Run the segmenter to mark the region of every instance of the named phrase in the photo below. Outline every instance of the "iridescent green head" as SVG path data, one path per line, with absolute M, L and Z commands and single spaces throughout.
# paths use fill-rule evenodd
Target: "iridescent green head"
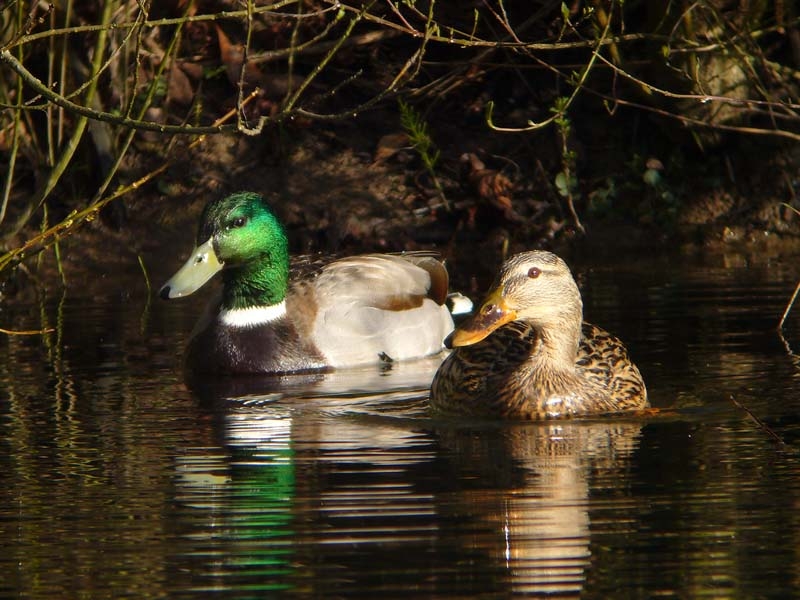
M 284 228 L 260 195 L 249 192 L 239 192 L 222 199 L 210 202 L 204 209 L 197 237 L 197 247 L 183 267 L 161 288 L 161 298 L 169 299 L 191 294 L 202 286 L 217 272 L 222 270 L 224 283 L 222 308 L 228 310 L 273 305 L 285 299 L 288 284 L 289 264 L 288 244 Z

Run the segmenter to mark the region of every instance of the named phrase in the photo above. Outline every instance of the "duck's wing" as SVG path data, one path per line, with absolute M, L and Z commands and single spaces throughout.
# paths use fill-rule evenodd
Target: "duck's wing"
M 643 379 L 638 369 L 631 359 L 623 343 L 615 336 L 597 326 L 584 322 L 582 328 L 582 337 L 579 347 L 576 366 L 586 378 L 599 383 L 607 389 L 612 398 L 616 399 L 620 408 L 642 408 L 647 406 L 647 393 Z
M 404 254 L 369 254 L 343 258 L 330 263 L 318 272 L 314 283 L 318 300 L 323 303 L 332 302 L 339 304 L 348 302 L 388 310 L 400 311 L 418 307 L 426 297 L 440 305 L 444 304 L 447 296 L 448 278 L 444 265 L 432 255 L 417 253 Z
M 445 266 L 437 252 L 423 250 L 398 253 L 368 254 L 345 257 L 333 255 L 311 254 L 292 256 L 290 267 L 290 279 L 294 282 L 301 282 L 317 278 L 323 271 L 327 272 L 326 276 L 338 282 L 344 282 L 349 286 L 349 280 L 354 273 L 365 274 L 375 283 L 386 283 L 398 267 L 402 267 L 406 277 L 410 276 L 414 282 L 414 290 L 425 289 L 426 295 L 439 304 L 443 304 L 448 300 L 449 276 Z M 418 270 L 409 268 L 409 264 L 419 268 L 428 273 L 429 278 L 428 283 Z M 405 278 L 398 284 L 402 287 L 408 284 L 409 279 Z
M 337 260 L 341 259 L 341 256 L 319 253 L 311 254 L 295 255 L 290 257 L 290 281 L 295 282 L 301 282 L 315 277 L 326 267 Z
M 428 297 L 432 299 L 438 304 L 442 305 L 448 300 L 449 276 L 443 262 L 439 259 L 437 255 L 425 252 L 412 252 L 396 256 L 426 271 L 431 279 L 428 288 Z
M 303 323 L 299 326 L 334 366 L 345 366 L 377 361 L 379 356 L 391 359 L 406 359 L 429 355 L 441 351 L 443 338 L 453 329 L 452 319 L 444 303 L 447 295 L 447 274 L 443 264 L 430 255 L 405 255 L 371 254 L 344 258 L 328 264 L 312 279 L 296 283 L 293 287 L 289 309 L 297 320 Z

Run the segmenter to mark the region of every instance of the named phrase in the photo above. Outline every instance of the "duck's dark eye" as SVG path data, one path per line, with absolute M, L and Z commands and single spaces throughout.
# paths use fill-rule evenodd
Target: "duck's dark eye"
M 541 270 L 539 268 L 535 267 L 531 267 L 528 272 L 528 277 L 532 279 L 538 278 L 541 274 Z
M 234 228 L 239 228 L 244 226 L 247 222 L 247 221 L 246 217 L 238 217 L 233 221 L 232 226 Z

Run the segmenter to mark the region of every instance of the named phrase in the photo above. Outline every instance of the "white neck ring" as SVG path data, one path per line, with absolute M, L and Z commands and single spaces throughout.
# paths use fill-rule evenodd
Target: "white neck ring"
M 256 306 L 240 309 L 221 310 L 219 317 L 220 321 L 225 325 L 232 327 L 243 328 L 249 328 L 270 323 L 286 315 L 286 302 L 284 300 L 276 304 L 267 306 Z

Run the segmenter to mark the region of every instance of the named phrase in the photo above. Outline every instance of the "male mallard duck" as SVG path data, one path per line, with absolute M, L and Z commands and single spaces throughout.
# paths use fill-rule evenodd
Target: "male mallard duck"
M 222 296 L 211 304 L 205 318 L 201 319 L 192 335 L 186 353 L 187 366 L 192 372 L 257 373 L 283 373 L 344 367 L 427 356 L 443 351 L 443 340 L 454 327 L 446 302 L 448 278 L 444 265 L 431 254 L 362 255 L 333 261 L 321 266 L 309 260 L 293 260 L 291 281 L 287 238 L 283 226 L 258 193 L 241 192 L 207 204 L 202 215 L 197 241 L 198 245 L 187 262 L 160 290 L 160 297 L 170 299 L 194 293 L 218 271 L 222 271 Z
M 454 349 L 439 368 L 432 383 L 430 404 L 438 411 L 454 414 L 516 418 L 536 420 L 643 408 L 648 406 L 645 383 L 620 340 L 598 327 L 582 322 L 582 302 L 580 293 L 568 267 L 559 257 L 547 251 L 531 251 L 515 255 L 504 263 L 496 284 L 478 311 L 450 335 L 445 344 Z

